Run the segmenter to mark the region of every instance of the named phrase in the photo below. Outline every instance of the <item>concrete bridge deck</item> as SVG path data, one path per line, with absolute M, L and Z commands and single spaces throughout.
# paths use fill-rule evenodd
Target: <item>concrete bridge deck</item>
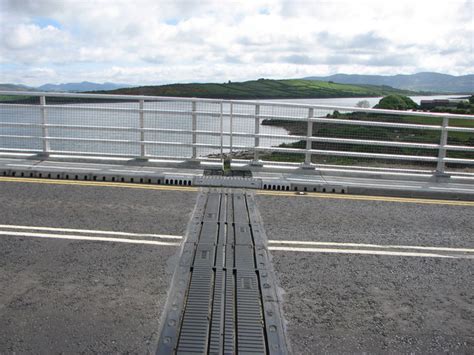
M 36 155 L 20 157 L 6 155 L 0 157 L 0 176 L 33 177 L 73 180 L 93 180 L 113 182 L 124 182 L 200 186 L 249 188 L 256 189 L 331 192 L 372 196 L 376 195 L 385 196 L 416 197 L 442 199 L 467 200 L 474 201 L 474 173 L 459 172 L 449 177 L 436 177 L 432 173 L 412 170 L 390 170 L 347 167 L 323 168 L 317 170 L 264 168 L 254 167 L 250 172 L 249 167 L 233 167 L 235 173 L 246 177 L 222 178 L 214 174 L 219 173 L 220 165 L 194 164 L 158 161 L 141 161 L 126 159 L 110 159 L 98 160 L 70 158 L 56 158 L 40 159 Z
M 304 195 L 273 191 L 255 191 L 257 203 L 269 241 L 268 246 L 284 301 L 283 309 L 291 353 L 340 352 L 447 352 L 470 353 L 474 351 L 472 297 L 474 206 L 472 202 L 308 193 Z M 180 245 L 200 188 L 100 182 L 25 179 L 0 177 L 0 349 L 5 352 L 49 353 L 54 352 L 153 352 L 157 347 L 161 319 Z

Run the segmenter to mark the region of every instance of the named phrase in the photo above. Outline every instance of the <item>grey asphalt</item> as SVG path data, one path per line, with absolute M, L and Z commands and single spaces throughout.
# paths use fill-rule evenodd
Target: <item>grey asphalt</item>
M 367 201 L 344 199 L 316 198 L 303 196 L 299 197 L 279 197 L 258 195 L 260 212 L 264 220 L 269 239 L 289 240 L 288 239 L 324 241 L 406 245 L 420 245 L 453 247 L 474 246 L 474 206 L 455 206 L 432 204 L 405 203 L 381 201 Z
M 126 353 L 146 353 L 154 350 L 158 341 L 160 320 L 176 259 L 177 246 L 140 245 L 94 241 L 74 241 L 59 239 L 45 239 L 0 235 L 0 353 Z M 141 233 L 183 235 L 193 208 L 196 192 L 157 191 L 117 188 L 29 184 L 0 182 L 0 224 L 102 230 Z
M 288 333 L 293 354 L 335 353 L 446 353 L 474 353 L 473 260 L 413 257 L 334 254 L 272 251 L 274 267 L 282 289 Z M 158 340 L 160 320 L 177 254 L 177 247 L 50 239 L 0 235 L 0 353 L 69 353 L 88 352 L 111 353 L 144 353 L 153 351 Z M 303 197 L 279 197 L 258 195 L 257 200 L 269 240 L 295 240 L 473 248 L 474 207 L 370 201 L 341 200 Z M 123 232 L 183 235 L 198 194 L 194 192 L 149 190 L 118 188 L 2 182 L 0 188 L 0 224 L 103 230 Z
M 378 255 L 362 255 L 272 251 L 273 263 L 283 292 L 285 317 L 293 354 L 338 353 L 474 353 L 474 299 L 473 290 L 474 260 Z M 257 200 L 269 240 L 298 240 L 324 242 L 364 243 L 401 245 L 459 247 L 474 248 L 474 207 L 370 201 L 359 201 L 294 197 L 259 196 Z

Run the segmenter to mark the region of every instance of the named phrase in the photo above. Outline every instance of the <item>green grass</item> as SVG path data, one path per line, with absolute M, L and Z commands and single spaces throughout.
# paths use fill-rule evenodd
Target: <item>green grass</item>
M 328 123 L 313 124 L 313 136 L 366 139 L 384 141 L 429 143 L 438 144 L 440 140 L 440 131 L 399 128 L 372 127 L 353 125 L 344 125 Z M 437 150 L 430 149 L 399 147 L 387 147 L 372 145 L 351 144 L 347 143 L 313 142 L 311 148 L 323 150 L 341 150 L 357 152 L 387 153 L 394 154 L 426 156 L 436 156 Z M 395 122 L 416 124 L 441 125 L 442 118 L 429 118 L 410 116 L 394 116 L 360 113 L 330 115 L 339 119 L 362 120 L 367 120 L 383 122 Z M 280 120 L 265 120 L 264 124 L 282 127 L 289 131 L 291 135 L 306 135 L 306 124 L 299 122 Z M 449 132 L 448 139 L 448 144 L 474 146 L 474 137 L 471 133 L 461 132 Z M 358 159 L 342 157 L 331 157 L 313 156 L 313 162 L 321 162 L 344 165 L 353 163 Z M 268 154 L 263 158 L 270 160 L 304 161 L 304 156 L 299 154 L 292 154 L 292 158 L 288 159 L 291 154 L 285 153 Z M 449 151 L 449 157 L 473 159 L 473 152 Z M 473 127 L 474 123 L 472 120 L 453 119 L 450 126 Z M 279 145 L 291 148 L 304 148 L 304 140 L 293 143 Z
M 19 97 L 19 96 L 2 95 L 0 95 L 0 102 L 7 101 L 17 100 Z M 24 98 L 24 96 L 20 97 L 22 98 Z
M 384 86 L 356 85 L 341 84 L 321 81 L 305 80 L 300 79 L 280 80 L 259 79 L 259 80 L 243 82 L 233 82 L 220 84 L 214 83 L 208 83 L 200 84 L 196 83 L 186 84 L 174 84 L 158 86 L 147 86 L 135 88 L 127 88 L 109 91 L 105 93 L 136 95 L 171 96 L 228 99 L 272 99 L 295 98 L 321 98 L 344 97 L 370 97 L 387 95 L 393 93 L 410 95 L 416 93 L 408 91 L 396 89 Z

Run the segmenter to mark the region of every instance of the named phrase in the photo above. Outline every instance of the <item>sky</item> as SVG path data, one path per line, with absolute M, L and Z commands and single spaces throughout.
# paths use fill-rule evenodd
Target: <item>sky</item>
M 219 82 L 251 80 L 261 78 L 296 78 L 344 73 L 355 74 L 410 74 L 426 71 L 432 71 L 456 75 L 470 74 L 474 72 L 473 44 L 474 40 L 474 0 L 238 0 L 174 0 L 0 0 L 0 82 L 37 86 L 46 83 L 78 82 L 85 81 L 125 83 L 137 85 L 160 84 L 178 82 Z

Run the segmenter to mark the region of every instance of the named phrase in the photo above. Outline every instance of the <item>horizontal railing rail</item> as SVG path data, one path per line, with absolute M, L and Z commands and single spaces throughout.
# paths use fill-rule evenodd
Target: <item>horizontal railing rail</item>
M 339 106 L 247 100 L 228 100 L 169 97 L 98 94 L 0 91 L 0 151 L 37 153 L 45 156 L 53 154 L 130 157 L 139 159 L 172 158 L 203 161 L 244 160 L 255 166 L 277 161 L 281 164 L 299 162 L 304 169 L 325 165 L 363 166 L 411 169 L 415 166 L 441 174 L 474 168 L 474 115 L 389 110 Z
M 0 95 L 15 96 L 51 97 L 70 98 L 84 99 L 121 100 L 126 100 L 138 102 L 139 100 L 154 101 L 188 102 L 193 101 L 218 104 L 223 103 L 255 106 L 253 105 L 267 105 L 277 107 L 310 108 L 318 108 L 330 110 L 335 110 L 359 112 L 368 112 L 392 115 L 426 117 L 437 117 L 441 118 L 446 116 L 452 118 L 473 120 L 473 115 L 432 112 L 404 111 L 354 107 L 331 105 L 323 105 L 305 104 L 285 102 L 276 102 L 268 100 L 263 101 L 259 100 L 241 100 L 213 99 L 190 97 L 156 96 L 136 95 L 104 94 L 71 93 L 61 92 L 38 92 L 16 91 L 0 91 Z

